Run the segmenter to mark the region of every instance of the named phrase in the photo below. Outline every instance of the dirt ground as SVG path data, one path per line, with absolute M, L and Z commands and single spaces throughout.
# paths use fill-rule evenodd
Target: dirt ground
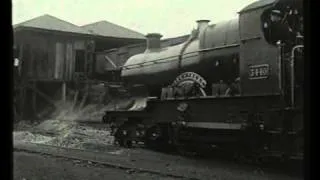
M 21 152 L 14 152 L 14 180 L 90 180 L 100 180 L 104 179 L 117 180 L 133 179 L 140 180 L 174 180 L 177 178 L 166 177 L 158 175 L 145 173 L 132 173 L 132 172 L 119 169 L 102 167 L 96 167 L 93 165 L 58 158 L 54 158 L 40 155 Z
M 13 133 L 13 139 L 17 142 L 28 142 L 52 145 L 62 147 L 79 149 L 91 151 L 96 151 L 103 153 L 112 154 L 114 159 L 126 159 L 131 162 L 149 167 L 169 168 L 173 171 L 182 172 L 186 172 L 211 177 L 220 177 L 217 179 L 297 179 L 301 179 L 293 177 L 267 173 L 257 171 L 255 168 L 246 168 L 232 163 L 210 162 L 206 160 L 189 159 L 179 156 L 165 154 L 139 148 L 133 149 L 126 149 L 113 145 L 113 138 L 110 134 L 109 128 L 105 126 L 99 125 L 91 126 L 82 124 L 75 121 L 65 120 L 58 120 L 51 119 L 38 123 L 21 122 L 15 126 L 15 130 Z M 29 156 L 32 157 L 38 160 L 38 157 Z M 127 179 L 127 178 L 120 175 L 118 176 Z M 24 166 L 21 162 L 19 166 Z M 66 170 L 60 169 L 62 172 Z M 28 164 L 24 163 L 25 166 Z

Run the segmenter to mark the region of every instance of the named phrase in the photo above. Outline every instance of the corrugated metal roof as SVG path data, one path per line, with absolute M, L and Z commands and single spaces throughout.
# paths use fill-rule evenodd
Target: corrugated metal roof
M 144 35 L 140 33 L 121 26 L 111 23 L 107 21 L 101 21 L 82 26 L 81 27 L 85 29 L 94 34 L 107 37 L 119 37 L 124 38 L 141 39 L 145 39 L 145 37 Z
M 254 9 L 261 7 L 263 7 L 277 2 L 278 1 L 280 0 L 259 0 L 250 4 L 244 8 L 238 13 L 240 13 Z
M 73 24 L 57 18 L 53 16 L 46 14 L 41 16 L 40 16 L 24 22 L 14 25 L 14 29 L 21 27 L 36 28 L 48 30 L 58 31 L 65 32 L 77 33 L 82 34 L 91 34 L 91 33 L 84 29 L 78 26 Z

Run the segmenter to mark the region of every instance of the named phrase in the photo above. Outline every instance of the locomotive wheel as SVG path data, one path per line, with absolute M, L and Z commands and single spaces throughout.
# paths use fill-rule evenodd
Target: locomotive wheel
M 162 130 L 160 126 L 155 126 L 151 128 L 150 128 L 148 132 L 148 137 L 147 135 L 148 139 L 149 139 L 153 141 L 157 141 L 156 140 L 161 138 L 163 133 L 162 134 Z
M 147 129 L 145 139 L 145 145 L 149 148 L 162 151 L 170 151 L 170 146 L 168 136 L 168 126 L 166 125 L 155 125 Z
M 138 124 L 133 121 L 128 121 L 130 122 L 126 122 L 117 129 L 114 136 L 116 140 L 121 147 L 130 148 L 134 147 L 133 146 L 133 141 L 136 141 L 138 132 Z
M 131 148 L 133 147 L 133 144 L 131 140 L 127 139 L 118 139 L 114 142 L 117 142 L 120 147 Z
M 102 119 L 104 121 L 102 122 L 108 124 L 110 122 L 108 121 L 109 119 L 105 114 Z
M 199 154 L 196 150 L 197 148 L 192 144 L 188 144 L 188 142 L 181 142 L 179 137 L 181 130 L 181 129 L 176 127 L 172 127 L 171 129 L 172 133 L 170 139 L 171 137 L 172 144 L 177 153 L 183 156 L 189 157 L 193 157 Z
M 181 154 L 183 156 L 189 157 L 193 157 L 197 155 L 198 153 L 193 150 L 194 149 L 189 147 L 191 146 L 185 145 L 177 145 L 176 148 L 179 154 Z
M 118 140 L 117 141 L 120 147 L 124 147 L 124 140 L 120 139 Z
M 244 158 L 246 158 L 244 156 L 237 152 L 234 152 L 233 157 L 234 161 L 242 163 L 240 162 L 244 162 Z
M 156 125 L 157 126 L 154 126 L 150 128 L 146 131 L 146 137 L 145 144 L 150 148 L 154 148 L 157 144 L 157 140 L 161 135 L 161 131 L 160 127 Z
M 116 131 L 114 135 L 115 139 L 115 141 L 120 147 L 124 147 L 125 145 L 125 140 L 127 137 L 126 138 L 127 134 L 128 133 L 124 134 L 124 130 L 126 133 L 127 131 L 125 127 L 119 127 Z
M 131 140 L 124 140 L 123 145 L 125 148 L 132 148 L 133 143 L 132 142 Z

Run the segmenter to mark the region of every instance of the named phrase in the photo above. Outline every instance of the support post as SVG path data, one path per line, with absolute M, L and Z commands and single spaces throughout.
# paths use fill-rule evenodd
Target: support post
M 37 94 L 43 98 L 48 102 L 51 103 L 56 109 L 56 105 L 55 102 L 50 98 L 52 97 L 50 97 L 44 93 L 33 87 L 33 86 L 26 85 L 24 86 L 23 87 L 32 89 L 33 91 L 37 93 Z
M 18 67 L 19 77 L 21 76 L 22 71 L 23 57 L 23 52 L 24 48 L 23 50 L 23 44 L 20 44 L 19 47 L 19 55 L 18 60 L 19 58 L 19 63 Z
M 62 100 L 65 104 L 66 100 L 66 83 L 64 80 L 62 83 Z
M 34 113 L 35 117 L 39 116 L 38 115 L 37 112 L 38 114 L 37 110 L 36 97 L 37 95 L 35 91 L 32 91 L 32 106 Z M 33 88 L 36 89 L 37 88 L 36 83 L 37 82 L 33 82 Z
M 278 82 L 279 90 L 281 93 L 281 94 L 285 93 L 283 91 L 283 79 L 282 75 L 283 71 L 282 53 L 282 46 L 281 41 L 279 41 L 277 42 L 278 50 L 278 63 L 277 61 L 278 67 Z
M 73 101 L 72 108 L 72 110 L 73 112 L 77 103 L 78 95 L 79 94 L 79 90 L 76 90 Z
M 24 112 L 25 98 L 26 88 L 21 88 L 20 93 L 20 104 L 19 102 L 20 106 L 20 120 L 23 120 L 24 116 L 23 118 Z
M 79 106 L 79 110 L 81 110 L 83 108 L 88 96 L 88 92 L 86 92 L 83 97 Z

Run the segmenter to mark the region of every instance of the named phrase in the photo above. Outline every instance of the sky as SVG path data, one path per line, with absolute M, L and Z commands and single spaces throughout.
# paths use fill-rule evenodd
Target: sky
M 203 19 L 208 19 L 212 23 L 216 23 L 220 21 L 232 19 L 237 17 L 237 12 L 249 4 L 257 0 L 57 0 L 12 0 L 13 12 L 12 19 L 12 23 L 16 24 L 44 14 L 49 14 L 56 17 L 77 25 L 83 25 L 103 20 L 105 20 L 119 25 L 139 32 L 143 34 L 152 33 L 159 33 L 163 35 L 163 38 L 169 38 L 189 34 L 192 29 L 196 27 L 196 20 Z

